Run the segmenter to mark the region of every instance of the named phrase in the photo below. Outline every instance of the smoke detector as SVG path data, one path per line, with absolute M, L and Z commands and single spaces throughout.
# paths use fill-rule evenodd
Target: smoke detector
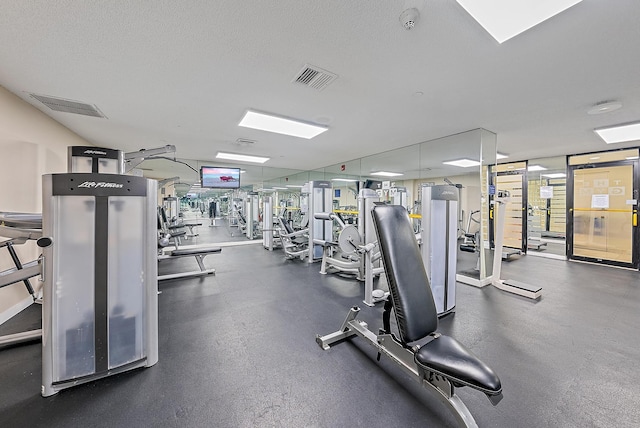
M 257 142 L 255 140 L 251 140 L 242 138 L 238 138 L 233 144 L 234 144 L 241 147 L 248 147 L 253 145 Z
M 416 8 L 411 8 L 402 12 L 399 18 L 401 24 L 406 30 L 410 30 L 414 28 L 420 17 L 419 12 Z

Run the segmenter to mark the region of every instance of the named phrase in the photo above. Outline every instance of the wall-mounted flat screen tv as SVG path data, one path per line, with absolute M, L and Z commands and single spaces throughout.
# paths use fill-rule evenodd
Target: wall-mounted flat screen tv
M 369 179 L 367 179 L 364 184 L 363 188 L 370 189 L 375 189 L 373 190 L 381 189 L 382 187 L 382 183 L 383 182 Z
M 240 188 L 240 168 L 215 167 L 209 166 L 202 166 L 200 169 L 201 188 L 235 189 Z

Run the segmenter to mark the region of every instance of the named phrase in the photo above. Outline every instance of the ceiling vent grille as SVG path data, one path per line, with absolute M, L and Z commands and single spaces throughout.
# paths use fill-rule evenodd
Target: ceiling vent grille
M 82 115 L 103 118 L 107 118 L 96 106 L 76 101 L 69 100 L 34 94 L 29 95 L 50 109 L 56 111 Z
M 307 64 L 305 64 L 303 68 L 297 73 L 292 82 L 313 88 L 319 91 L 324 89 L 338 77 L 336 74 L 329 72 L 318 67 Z

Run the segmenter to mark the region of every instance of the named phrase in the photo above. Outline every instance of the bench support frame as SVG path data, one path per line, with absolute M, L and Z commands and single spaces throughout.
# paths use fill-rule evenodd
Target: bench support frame
M 177 255 L 162 255 L 157 258 L 160 260 L 171 259 L 179 257 L 185 257 L 194 256 L 199 266 L 200 270 L 196 271 L 197 270 L 191 271 L 171 274 L 163 275 L 158 275 L 158 281 L 169 280 L 190 277 L 194 277 L 203 276 L 211 274 L 215 274 L 216 269 L 207 269 L 204 263 L 204 258 L 208 255 L 213 253 L 205 253 L 201 254 L 192 254 L 176 256 Z
M 367 323 L 356 319 L 361 308 L 351 307 L 341 327 L 338 331 L 322 336 L 316 335 L 316 341 L 323 350 L 328 350 L 334 344 L 356 336 L 362 337 L 378 351 L 378 359 L 381 354 L 386 355 L 406 373 L 418 381 L 448 408 L 462 427 L 477 428 L 477 424 L 466 406 L 455 392 L 455 388 L 452 382 L 440 374 L 423 369 L 415 363 L 413 351 L 403 346 L 393 335 L 382 332 L 377 335 L 368 329 Z

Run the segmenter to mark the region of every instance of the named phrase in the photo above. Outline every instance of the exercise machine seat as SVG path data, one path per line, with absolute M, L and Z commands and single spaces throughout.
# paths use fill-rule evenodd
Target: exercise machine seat
M 416 354 L 414 359 L 417 364 L 425 369 L 439 373 L 462 385 L 470 386 L 488 394 L 498 394 L 501 390 L 501 382 L 493 370 L 480 360 L 456 340 L 448 336 L 441 335 L 420 348 Z
M 167 254 L 178 257 L 181 256 L 198 255 L 205 254 L 219 253 L 223 250 L 219 247 L 209 247 L 207 248 L 201 248 L 179 249 L 168 252 L 170 253 Z
M 410 349 L 409 343 L 418 341 L 429 336 L 434 337 L 431 341 L 421 347 L 414 355 L 414 361 L 422 368 L 442 375 L 455 383 L 472 387 L 480 390 L 488 395 L 500 395 L 502 389 L 500 380 L 490 368 L 454 339 L 444 335 L 435 334 L 438 324 L 437 313 L 429 281 L 406 209 L 401 206 L 379 205 L 374 208 L 372 213 L 380 247 L 401 344 Z

